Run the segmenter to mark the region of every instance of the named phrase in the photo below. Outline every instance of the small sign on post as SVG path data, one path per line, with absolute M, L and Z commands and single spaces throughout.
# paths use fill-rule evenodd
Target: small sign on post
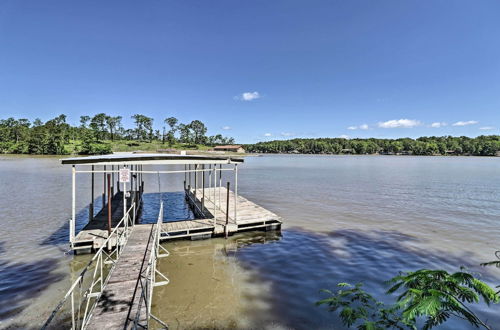
M 130 182 L 130 169 L 126 168 L 123 168 L 119 170 L 119 182 L 122 183 L 126 183 Z

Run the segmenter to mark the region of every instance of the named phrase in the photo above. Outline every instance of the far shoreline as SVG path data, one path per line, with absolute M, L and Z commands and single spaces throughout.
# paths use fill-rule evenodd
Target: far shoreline
M 219 154 L 219 155 L 235 157 L 251 157 L 274 156 L 313 156 L 326 157 L 331 156 L 354 157 L 364 157 L 368 156 L 373 157 L 415 157 L 430 158 L 434 157 L 453 158 L 499 158 L 500 156 L 484 155 L 442 155 L 438 154 L 434 155 L 423 155 L 401 154 L 345 154 L 305 153 L 243 153 L 239 154 L 235 153 L 229 153 L 225 154 Z M 26 158 L 51 158 L 58 157 L 62 158 L 75 157 L 79 156 L 84 157 L 90 155 L 68 154 L 47 154 L 43 155 L 39 154 L 27 154 L 5 153 L 0 155 L 0 156 Z M 194 150 L 189 150 L 194 154 L 208 154 L 202 151 L 198 153 Z M 118 151 L 109 154 L 123 153 L 122 151 Z M 130 153 L 134 153 L 135 151 L 131 151 Z M 137 152 L 141 152 L 138 149 Z M 156 153 L 155 151 L 150 153 Z

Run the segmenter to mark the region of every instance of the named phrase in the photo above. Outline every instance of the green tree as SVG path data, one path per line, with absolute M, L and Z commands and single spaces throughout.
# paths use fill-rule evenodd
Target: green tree
M 91 118 L 89 116 L 85 115 L 84 116 L 80 116 L 80 123 L 82 128 L 87 128 L 87 126 Z
M 131 117 L 133 118 L 136 126 L 135 131 L 136 135 L 136 139 L 140 140 L 144 140 L 148 139 L 151 141 L 153 137 L 153 118 L 148 117 L 144 115 L 138 114 L 136 114 Z
M 180 141 L 183 143 L 190 143 L 192 142 L 191 131 L 189 126 L 181 123 L 181 124 L 178 125 L 178 129 L 180 134 Z
M 92 117 L 92 118 L 89 125 L 92 130 L 94 134 L 95 139 L 98 141 L 102 141 L 106 139 L 107 131 L 107 118 L 108 116 L 104 113 L 99 113 Z
M 106 116 L 106 122 L 110 135 L 112 141 L 114 141 L 116 132 L 121 126 L 121 122 L 122 118 L 121 116 Z
M 380 329 L 391 327 L 401 329 L 407 328 L 415 329 L 418 318 L 424 318 L 424 329 L 430 329 L 447 321 L 451 316 L 466 321 L 475 326 L 490 329 L 488 325 L 477 316 L 470 308 L 470 304 L 479 303 L 482 299 L 487 305 L 500 302 L 500 296 L 495 290 L 469 272 L 462 268 L 459 272 L 452 273 L 442 270 L 431 270 L 423 269 L 412 272 L 401 273 L 388 282 L 392 285 L 386 294 L 390 294 L 400 292 L 394 305 L 388 307 L 376 301 L 373 297 L 362 290 L 360 283 L 353 287 L 345 283 L 337 285 L 348 290 L 342 289 L 336 292 L 326 291 L 330 296 L 318 302 L 318 305 L 327 304 L 333 312 L 341 308 L 340 317 L 347 326 L 358 324 L 360 329 Z
M 188 125 L 190 130 L 192 131 L 193 137 L 193 142 L 197 144 L 202 144 L 204 143 L 206 138 L 205 135 L 207 131 L 207 130 L 206 126 L 202 122 L 198 120 L 194 120 Z
M 169 125 L 170 128 L 167 134 L 167 140 L 169 144 L 169 146 L 171 146 L 176 143 L 175 134 L 178 128 L 177 126 L 178 122 L 178 119 L 174 117 L 170 117 L 165 119 L 165 123 Z

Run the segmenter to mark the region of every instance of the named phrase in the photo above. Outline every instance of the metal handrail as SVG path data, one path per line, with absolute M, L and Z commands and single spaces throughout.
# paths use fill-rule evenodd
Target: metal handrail
M 152 314 L 151 309 L 153 290 L 154 287 L 168 284 L 169 280 L 167 277 L 157 270 L 157 259 L 159 258 L 168 256 L 169 252 L 165 248 L 160 245 L 160 239 L 162 230 L 164 206 L 162 200 L 160 203 L 160 209 L 157 222 L 154 226 L 152 235 L 153 241 L 151 251 L 146 269 L 141 274 L 139 281 L 141 293 L 138 308 L 133 323 L 135 329 L 142 328 L 149 328 L 151 319 L 155 321 L 165 329 L 168 329 L 168 325 Z M 141 320 L 142 312 L 142 307 L 144 303 L 146 315 Z M 156 278 L 157 275 L 161 277 L 163 281 L 157 281 Z
M 135 216 L 136 208 L 136 204 L 134 202 L 108 236 L 101 247 L 73 283 L 63 298 L 56 307 L 42 327 L 42 330 L 47 329 L 50 324 L 69 298 L 71 298 L 71 329 L 85 329 L 92 313 L 108 281 L 117 261 L 121 254 L 131 232 L 130 227 L 133 229 L 133 224 L 130 224 L 130 220 L 134 218 L 130 216 L 131 210 Z M 87 289 L 83 290 L 86 275 L 94 264 L 95 265 L 91 281 Z M 116 246 L 114 250 L 108 254 L 105 250 L 111 250 L 111 241 L 116 235 Z M 104 277 L 104 269 L 106 264 L 111 264 L 108 273 Z M 75 292 L 78 287 L 79 291 L 79 298 L 75 303 Z M 95 298 L 93 302 L 91 298 Z M 97 289 L 98 283 L 100 285 Z

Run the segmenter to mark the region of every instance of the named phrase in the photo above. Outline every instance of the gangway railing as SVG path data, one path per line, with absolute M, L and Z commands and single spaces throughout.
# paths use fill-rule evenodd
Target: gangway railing
M 162 235 L 162 231 L 164 208 L 162 200 L 160 203 L 160 209 L 157 222 L 154 226 L 152 234 L 153 243 L 152 244 L 151 251 L 146 269 L 142 272 L 139 280 L 140 296 L 139 305 L 134 320 L 134 328 L 137 329 L 141 328 L 148 329 L 153 321 L 159 324 L 163 329 L 168 329 L 168 325 L 153 314 L 152 315 L 151 309 L 153 294 L 153 288 L 155 287 L 169 284 L 169 279 L 157 269 L 157 259 L 160 258 L 169 256 L 169 251 L 164 248 L 160 243 L 160 239 Z M 156 280 L 159 276 L 160 280 Z
M 85 329 L 90 319 L 90 317 L 96 305 L 125 246 L 132 231 L 134 223 L 136 211 L 136 203 L 134 202 L 130 207 L 116 226 L 108 236 L 101 247 L 73 283 L 63 298 L 56 307 L 42 327 L 42 330 L 51 328 L 51 324 L 54 328 L 59 328 L 62 324 L 71 323 L 71 329 Z M 57 316 L 61 317 L 57 324 L 54 324 Z

